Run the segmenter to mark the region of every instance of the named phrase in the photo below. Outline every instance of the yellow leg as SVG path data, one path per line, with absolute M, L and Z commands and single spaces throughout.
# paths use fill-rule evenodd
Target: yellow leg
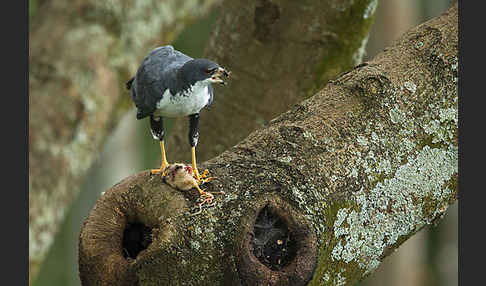
M 164 140 L 162 140 L 160 141 L 161 155 L 161 162 L 162 160 L 161 167 L 163 167 L 165 170 L 165 166 L 166 167 L 169 165 L 166 158 L 165 148 L 164 144 Z
M 196 158 L 195 148 L 194 145 L 191 149 L 192 164 L 193 172 L 194 176 L 199 183 L 204 183 L 212 180 L 216 178 L 213 177 L 208 177 L 209 172 L 206 168 L 202 174 L 199 174 L 197 167 Z
M 205 191 L 199 187 L 199 184 L 206 183 L 216 178 L 212 177 L 208 177 L 209 172 L 206 168 L 202 174 L 199 174 L 197 167 L 195 149 L 195 147 L 192 147 L 191 150 L 192 163 L 193 173 L 194 178 L 197 180 L 197 184 L 194 186 L 199 192 L 201 199 L 202 197 L 202 202 L 198 203 L 199 211 L 194 214 L 196 214 L 200 213 L 201 209 L 204 204 L 208 205 L 212 205 L 213 199 L 214 199 L 214 195 L 210 193 Z M 224 192 L 221 191 L 217 193 L 223 193 L 224 195 Z
M 192 165 L 194 177 L 198 180 L 201 178 L 197 168 L 196 161 L 195 146 L 191 147 L 191 151 Z
M 204 204 L 211 205 L 212 201 L 213 201 L 214 195 L 201 189 L 198 184 L 204 183 L 209 181 L 213 179 L 212 177 L 204 179 L 209 172 L 206 169 L 203 173 L 204 177 L 199 174 L 196 163 L 195 151 L 195 147 L 192 147 L 191 152 L 192 150 L 192 160 L 193 174 L 194 176 L 198 182 L 194 187 L 197 189 L 203 201 L 199 203 L 198 206 L 201 212 L 201 208 Z
M 160 141 L 161 155 L 161 165 L 160 169 L 153 169 L 151 170 L 151 174 L 156 174 L 161 173 L 163 177 L 165 175 L 164 172 L 165 168 L 169 165 L 167 161 L 165 151 L 164 140 L 162 140 Z

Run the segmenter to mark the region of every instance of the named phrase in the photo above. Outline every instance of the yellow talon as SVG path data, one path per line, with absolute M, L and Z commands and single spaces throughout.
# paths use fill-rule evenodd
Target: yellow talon
M 192 147 L 191 150 L 192 161 L 193 175 L 194 177 L 198 182 L 200 184 L 206 183 L 215 179 L 215 177 L 208 177 L 209 173 L 209 172 L 206 168 L 201 175 L 199 172 L 197 168 L 196 160 L 195 147 Z
M 208 177 L 209 173 L 208 169 L 205 169 L 201 175 L 202 178 L 204 178 Z
M 152 169 L 151 172 L 152 175 L 158 174 L 162 174 L 160 175 L 165 176 L 165 172 L 164 171 L 165 169 L 161 167 L 160 169 Z
M 161 173 L 160 174 L 163 176 L 167 175 L 165 173 L 165 171 L 166 169 L 169 164 L 167 161 L 166 157 L 164 144 L 164 140 L 161 140 L 160 142 L 161 154 L 161 162 L 162 160 L 161 167 L 158 169 L 152 169 L 151 172 L 152 175 Z

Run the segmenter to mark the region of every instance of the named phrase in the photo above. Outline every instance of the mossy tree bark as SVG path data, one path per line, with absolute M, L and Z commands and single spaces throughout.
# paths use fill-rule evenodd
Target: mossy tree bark
M 136 70 L 138 64 L 148 50 L 158 45 L 170 43 L 183 27 L 195 18 L 205 14 L 217 0 L 193 1 L 58 1 L 39 1 L 39 7 L 31 20 L 29 39 L 29 194 L 29 245 L 30 275 L 34 275 L 52 241 L 67 208 L 78 193 L 84 176 L 94 160 L 107 136 L 120 118 L 132 105 L 123 84 Z
M 243 139 L 252 131 L 288 109 L 294 104 L 312 95 L 324 86 L 330 79 L 360 63 L 362 59 L 378 0 L 332 0 L 322 1 L 264 0 L 252 1 L 230 0 L 221 5 L 219 17 L 206 48 L 205 57 L 212 59 L 232 71 L 232 79 L 226 87 L 215 86 L 215 98 L 210 110 L 202 110 L 199 144 L 197 150 L 198 158 L 203 161 L 214 157 Z M 169 161 L 186 162 L 190 159 L 187 118 L 180 119 L 171 132 L 167 144 Z
M 217 195 L 214 206 L 203 209 L 198 215 L 191 215 L 197 199 L 197 191 L 180 192 L 166 185 L 160 176 L 150 176 L 148 170 L 127 178 L 107 191 L 98 201 L 83 225 L 79 243 L 80 274 L 83 285 L 131 285 L 137 281 L 138 285 L 352 285 L 375 270 L 384 258 L 417 231 L 440 220 L 449 206 L 457 200 L 458 145 L 458 8 L 456 3 L 442 15 L 410 30 L 391 46 L 371 60 L 338 77 L 320 91 L 269 122 L 267 126 L 255 131 L 237 145 L 203 164 L 219 179 L 206 185 L 207 191 L 224 191 L 225 195 Z M 127 233 L 138 235 L 127 241 Z

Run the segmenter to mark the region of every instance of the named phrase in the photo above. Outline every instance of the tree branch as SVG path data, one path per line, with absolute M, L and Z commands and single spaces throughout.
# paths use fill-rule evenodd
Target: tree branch
M 129 285 L 136 280 L 141 285 L 351 285 L 373 272 L 384 258 L 408 238 L 425 226 L 436 222 L 443 216 L 449 205 L 457 200 L 458 151 L 457 146 L 458 9 L 455 3 L 446 13 L 411 30 L 371 61 L 355 68 L 331 82 L 321 91 L 271 121 L 267 126 L 252 133 L 237 145 L 203 164 L 218 180 L 207 184 L 207 191 L 225 191 L 224 195 L 216 196 L 216 204 L 196 215 L 191 215 L 197 196 L 196 190 L 183 192 L 171 188 L 158 176 L 150 176 L 148 171 L 135 174 L 109 189 L 98 201 L 82 227 L 79 243 L 79 265 L 82 285 Z

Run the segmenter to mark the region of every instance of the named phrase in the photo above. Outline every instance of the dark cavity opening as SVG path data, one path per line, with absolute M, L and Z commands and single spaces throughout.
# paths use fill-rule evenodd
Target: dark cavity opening
M 123 236 L 123 254 L 124 258 L 130 258 L 135 259 L 140 252 L 148 247 L 152 241 L 152 229 L 148 227 L 141 223 L 136 222 L 134 223 L 128 223 L 124 231 Z
M 292 234 L 289 230 L 288 226 L 284 219 L 277 214 L 277 212 L 267 205 L 259 213 L 254 225 L 254 236 L 252 241 L 253 247 L 253 252 L 256 258 L 264 265 L 274 271 L 279 271 L 290 263 L 294 258 L 296 254 L 296 242 Z

